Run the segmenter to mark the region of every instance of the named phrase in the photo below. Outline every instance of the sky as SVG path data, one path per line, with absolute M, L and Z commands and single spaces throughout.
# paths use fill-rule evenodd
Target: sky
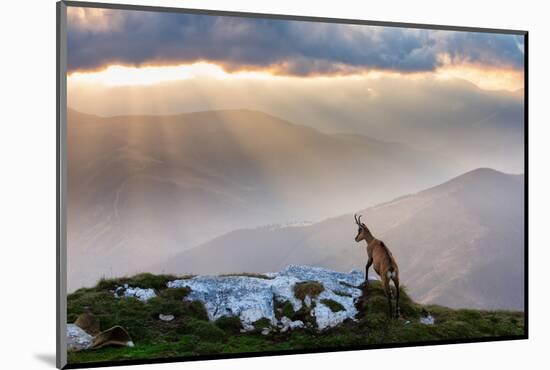
M 240 228 L 273 223 L 324 219 L 379 203 L 441 183 L 476 168 L 487 167 L 514 174 L 524 173 L 524 39 L 517 35 L 451 31 L 174 13 L 68 7 L 67 102 L 69 109 L 69 198 L 68 236 L 69 286 L 75 288 L 112 274 L 135 273 L 179 251 Z M 91 117 L 73 111 L 104 117 Z
M 524 52 L 523 36 L 517 35 L 388 27 L 189 14 L 68 7 L 68 105 L 76 110 L 102 116 L 147 114 L 162 115 L 221 109 L 250 109 L 262 111 L 302 125 L 310 126 L 325 132 L 341 132 L 366 135 L 382 140 L 402 142 L 417 148 L 438 151 L 445 155 L 458 156 L 466 163 L 486 165 L 510 172 L 523 172 Z M 491 159 L 476 163 L 480 157 Z

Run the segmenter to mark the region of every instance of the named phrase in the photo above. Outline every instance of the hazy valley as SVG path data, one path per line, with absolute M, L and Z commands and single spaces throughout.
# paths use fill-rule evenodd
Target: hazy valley
M 237 229 L 307 220 L 314 222 L 426 188 L 464 171 L 450 159 L 414 149 L 402 144 L 382 142 L 365 136 L 344 134 L 327 134 L 308 127 L 293 124 L 260 112 L 245 110 L 212 111 L 168 116 L 121 116 L 105 118 L 69 110 L 68 121 L 68 243 L 69 289 L 93 284 L 101 277 L 143 271 L 185 250 Z
M 452 307 L 523 309 L 524 180 L 522 175 L 509 175 L 488 169 L 477 169 L 438 186 L 379 205 L 358 211 L 375 236 L 385 241 L 399 262 L 402 283 L 406 285 L 411 296 L 423 303 L 437 303 Z M 357 232 L 352 213 L 306 226 L 268 227 L 234 231 L 171 258 L 155 268 L 165 272 L 211 274 L 247 271 L 264 272 L 277 271 L 292 263 L 320 266 L 343 271 L 354 269 L 363 270 L 367 259 L 364 242 L 357 244 L 353 239 Z

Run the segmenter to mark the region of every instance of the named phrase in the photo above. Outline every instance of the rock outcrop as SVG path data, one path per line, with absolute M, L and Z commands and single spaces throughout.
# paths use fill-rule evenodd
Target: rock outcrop
M 114 289 L 113 293 L 117 298 L 121 298 L 126 297 L 124 298 L 132 297 L 136 298 L 141 301 L 145 302 L 152 298 L 156 297 L 155 290 L 150 288 L 146 289 L 137 287 L 132 287 L 127 284 L 122 285 L 124 286 L 120 286 Z
M 77 351 L 100 348 L 107 346 L 122 346 L 133 347 L 134 344 L 128 332 L 122 327 L 118 325 L 102 332 L 99 329 L 99 320 L 90 312 L 85 312 L 78 317 L 75 323 L 68 323 L 66 327 L 66 342 L 68 351 Z
M 93 342 L 94 337 L 75 324 L 67 324 L 66 329 L 66 335 L 67 351 L 78 351 L 90 348 Z
M 357 313 L 355 302 L 361 296 L 362 292 L 359 286 L 364 280 L 364 274 L 358 271 L 353 271 L 346 273 L 337 272 L 318 267 L 291 265 L 277 273 L 268 273 L 264 275 L 252 276 L 248 275 L 238 276 L 198 276 L 188 279 L 175 280 L 167 283 L 167 288 L 178 288 L 187 287 L 191 289 L 190 294 L 184 299 L 201 301 L 205 306 L 210 320 L 215 320 L 224 316 L 239 316 L 246 331 L 255 329 L 255 323 L 262 319 L 267 319 L 272 326 L 285 330 L 302 327 L 307 324 L 298 320 L 293 321 L 277 312 L 277 307 L 290 303 L 293 311 L 297 312 L 304 308 L 311 318 L 317 329 L 322 330 L 339 325 L 346 320 L 354 320 Z M 315 296 L 306 295 L 303 300 L 295 297 L 294 286 L 298 283 L 312 281 L 320 283 L 325 288 Z

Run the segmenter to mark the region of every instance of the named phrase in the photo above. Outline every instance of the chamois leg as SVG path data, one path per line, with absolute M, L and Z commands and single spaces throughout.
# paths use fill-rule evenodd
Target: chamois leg
M 368 279 L 368 273 L 369 269 L 373 262 L 373 259 L 371 258 L 369 258 L 367 263 L 365 267 L 365 282 L 368 287 L 369 282 Z
M 384 277 L 383 280 L 384 288 L 388 301 L 389 311 L 389 315 L 391 319 L 393 317 L 392 300 L 392 296 L 391 287 L 389 283 L 389 279 L 386 277 Z
M 396 291 L 396 318 L 399 318 L 400 314 L 400 310 L 399 301 L 400 297 L 399 278 L 397 277 L 393 277 L 393 279 L 392 279 L 394 283 Z

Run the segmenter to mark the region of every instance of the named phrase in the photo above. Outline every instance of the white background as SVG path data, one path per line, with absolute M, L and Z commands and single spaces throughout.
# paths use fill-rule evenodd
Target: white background
M 1 191 L 0 212 L 1 257 L 0 302 L 0 366 L 5 369 L 30 369 L 53 368 L 55 361 L 55 52 L 55 0 L 3 1 L 0 24 L 1 50 L 0 86 L 2 93 L 0 108 Z M 542 368 L 549 363 L 542 352 L 549 349 L 548 334 L 549 330 L 547 261 L 550 255 L 544 215 L 548 213 L 550 181 L 547 170 L 549 131 L 547 93 L 549 61 L 549 20 L 544 1 L 467 0 L 339 1 L 257 0 L 148 1 L 126 0 L 136 4 L 287 14 L 499 28 L 529 29 L 530 73 L 530 175 L 530 229 L 530 339 L 526 341 L 453 345 L 429 347 L 257 358 L 142 366 L 136 368 L 175 369 L 253 369 L 310 368 L 335 369 L 347 367 L 360 368 L 454 369 L 475 368 L 498 369 Z

